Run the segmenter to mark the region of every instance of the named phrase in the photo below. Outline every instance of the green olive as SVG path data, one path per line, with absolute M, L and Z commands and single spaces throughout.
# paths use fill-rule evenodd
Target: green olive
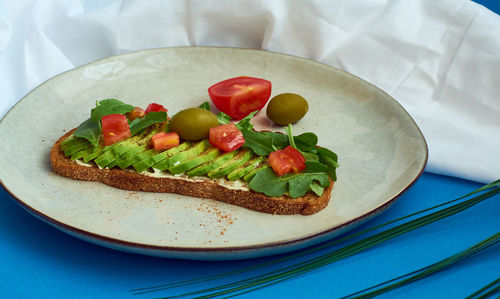
M 268 105 L 266 113 L 269 119 L 278 125 L 286 125 L 290 123 L 294 123 L 300 120 L 307 113 L 308 109 L 308 104 L 306 100 L 301 96 L 297 94 L 289 93 L 284 93 L 274 96 L 270 101 Z
M 217 117 L 214 114 L 207 110 L 199 108 L 189 108 L 179 112 L 171 118 L 169 125 L 169 129 L 170 131 L 178 133 L 181 139 L 192 141 L 200 140 L 208 138 L 210 128 L 215 127 L 219 125 Z

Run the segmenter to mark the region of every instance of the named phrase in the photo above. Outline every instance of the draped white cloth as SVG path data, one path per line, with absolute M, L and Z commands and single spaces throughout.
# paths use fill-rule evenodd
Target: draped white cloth
M 149 48 L 180 46 L 228 46 L 254 48 L 286 53 L 319 61 L 350 72 L 376 85 L 391 95 L 403 105 L 419 125 L 427 140 L 430 152 L 427 171 L 484 182 L 500 178 L 500 161 L 496 159 L 500 151 L 500 17 L 478 4 L 463 0 L 359 0 L 355 1 L 343 0 L 171 0 L 129 1 L 107 0 L 21 0 L 0 2 L 0 117 L 33 88 L 53 76 L 75 67 L 110 55 Z

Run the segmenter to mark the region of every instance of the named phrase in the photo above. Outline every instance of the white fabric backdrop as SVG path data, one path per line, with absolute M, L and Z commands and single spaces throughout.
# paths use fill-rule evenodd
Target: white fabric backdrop
M 427 171 L 484 182 L 500 178 L 500 161 L 496 159 L 500 149 L 500 17 L 480 5 L 464 0 L 356 0 L 319 0 L 315 1 L 297 0 L 202 0 L 142 1 L 94 0 L 38 1 L 20 0 L 0 2 L 0 87 L 1 93 L 0 118 L 29 91 L 51 77 L 72 68 L 106 56 L 148 48 L 179 46 L 229 46 L 255 48 L 291 54 L 315 60 L 346 70 L 382 88 L 402 104 L 414 118 L 426 137 L 430 151 Z

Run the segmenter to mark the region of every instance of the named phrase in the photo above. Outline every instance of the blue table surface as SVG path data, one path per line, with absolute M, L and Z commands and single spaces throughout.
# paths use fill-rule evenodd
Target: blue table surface
M 105 248 L 72 237 L 46 224 L 32 216 L 19 206 L 4 190 L 0 188 L 0 271 L 0 298 L 18 297 L 23 298 L 47 297 L 54 298 L 146 298 L 171 295 L 173 291 L 134 296 L 129 289 L 193 278 L 208 274 L 222 273 L 276 258 L 272 257 L 249 260 L 221 262 L 188 261 L 152 257 L 126 253 Z M 440 260 L 468 247 L 498 232 L 500 227 L 500 196 L 497 195 L 462 213 L 416 230 L 348 258 L 293 279 L 240 296 L 244 298 L 264 297 L 289 298 L 337 298 L 412 271 Z M 500 277 L 500 249 L 497 245 L 431 276 L 390 292 L 381 297 L 428 298 L 463 298 Z M 457 197 L 478 188 L 482 184 L 425 172 L 421 177 L 390 209 L 358 229 L 364 229 Z M 499 13 L 500 4 L 495 1 L 476 1 Z M 276 267 L 275 266 L 254 272 L 260 274 Z M 178 291 L 192 291 L 194 287 L 185 287 Z M 231 281 L 222 278 L 218 283 Z M 285 266 L 293 263 L 286 261 Z

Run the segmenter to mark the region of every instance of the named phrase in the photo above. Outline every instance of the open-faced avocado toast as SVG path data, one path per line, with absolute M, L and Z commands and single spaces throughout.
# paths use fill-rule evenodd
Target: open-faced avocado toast
M 231 117 L 222 112 L 217 115 L 210 112 L 210 105 L 204 102 L 200 107 L 183 110 L 169 119 L 165 108 L 157 103 L 150 104 L 146 110 L 126 104 L 114 99 L 107 99 L 99 102 L 91 112 L 91 117 L 78 127 L 62 136 L 53 146 L 50 157 L 52 168 L 60 175 L 75 179 L 100 182 L 121 189 L 152 192 L 166 192 L 217 200 L 261 212 L 276 214 L 314 214 L 327 206 L 331 195 L 337 162 L 336 154 L 327 149 L 317 146 L 316 134 L 308 133 L 293 137 L 289 123 L 285 134 L 273 132 L 256 132 L 249 120 L 257 111 L 251 113 L 236 123 L 230 121 Z

